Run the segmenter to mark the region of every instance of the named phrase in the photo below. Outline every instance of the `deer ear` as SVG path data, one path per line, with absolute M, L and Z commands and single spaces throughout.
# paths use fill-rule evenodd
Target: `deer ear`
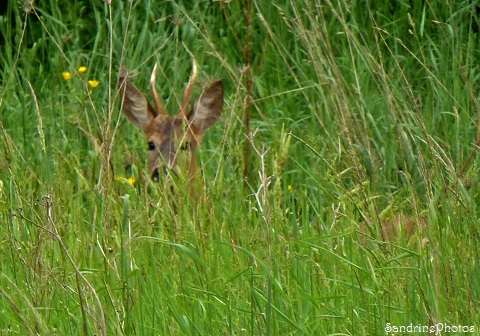
M 121 70 L 119 78 L 119 89 L 122 99 L 122 109 L 129 121 L 139 128 L 144 129 L 155 118 L 156 114 L 154 110 L 147 100 L 143 93 L 134 85 L 128 80 L 128 72 L 125 70 Z
M 189 121 L 199 132 L 204 130 L 215 124 L 223 111 L 223 82 L 219 80 L 214 82 L 202 92 L 195 102 L 192 110 L 188 117 Z

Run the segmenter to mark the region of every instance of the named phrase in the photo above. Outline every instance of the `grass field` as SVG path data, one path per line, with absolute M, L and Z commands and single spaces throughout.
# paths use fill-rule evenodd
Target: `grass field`
M 480 324 L 479 178 L 478 129 L 480 118 L 480 3 L 476 1 L 398 1 L 376 2 L 314 0 L 160 1 L 42 1 L 9 1 L 0 16 L 0 256 L 0 335 L 338 335 L 479 334 Z M 222 78 L 225 86 L 224 111 L 220 121 L 207 132 L 198 154 L 201 167 L 201 197 L 192 202 L 185 182 L 178 181 L 176 197 L 172 200 L 168 185 L 152 182 L 146 167 L 147 146 L 142 132 L 132 126 L 121 112 L 117 84 L 119 70 L 126 67 L 137 75 L 131 80 L 146 91 L 153 66 L 158 61 L 157 87 L 168 110 L 177 112 L 182 93 L 192 70 L 192 54 L 198 62 L 200 84 Z

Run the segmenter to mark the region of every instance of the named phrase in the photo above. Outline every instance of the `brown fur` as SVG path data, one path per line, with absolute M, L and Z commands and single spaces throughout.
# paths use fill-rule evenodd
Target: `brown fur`
M 392 218 L 380 221 L 379 226 L 380 226 L 378 231 L 381 236 L 377 238 L 385 242 L 394 243 L 403 237 L 408 240 L 418 232 L 428 225 L 427 220 L 423 217 L 418 217 L 403 215 L 397 215 Z M 368 237 L 372 237 L 372 232 L 375 233 L 377 229 L 373 228 L 371 231 L 364 221 L 358 223 L 361 231 L 361 235 L 360 243 L 364 246 L 366 246 Z M 428 239 L 424 237 L 422 243 L 428 243 Z

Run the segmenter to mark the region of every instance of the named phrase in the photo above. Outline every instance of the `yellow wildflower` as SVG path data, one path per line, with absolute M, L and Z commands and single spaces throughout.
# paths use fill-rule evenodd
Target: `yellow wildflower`
M 136 178 L 134 177 L 125 178 L 124 176 L 118 175 L 114 177 L 115 180 L 121 182 L 127 183 L 133 186 L 135 184 L 136 180 Z
M 69 72 L 62 72 L 62 76 L 64 80 L 70 80 L 72 77 L 71 73 Z
M 91 86 L 89 87 L 95 88 L 100 84 L 99 81 L 95 80 L 89 80 L 88 83 Z
M 288 185 L 287 188 L 288 191 L 292 191 L 293 189 L 292 185 Z
M 78 68 L 78 72 L 81 73 L 85 73 L 87 71 L 87 67 L 83 66 L 81 66 Z

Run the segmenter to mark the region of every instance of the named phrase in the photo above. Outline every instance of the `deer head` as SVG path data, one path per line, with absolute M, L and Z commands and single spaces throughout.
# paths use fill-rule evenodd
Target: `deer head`
M 158 181 L 161 174 L 176 170 L 178 154 L 182 151 L 188 151 L 190 161 L 188 171 L 189 181 L 193 179 L 196 173 L 197 167 L 195 152 L 199 145 L 204 131 L 216 123 L 223 110 L 223 83 L 219 80 L 215 81 L 205 88 L 189 110 L 189 105 L 197 75 L 196 63 L 194 59 L 192 75 L 186 87 L 178 114 L 174 116 L 168 115 L 155 87 L 157 63 L 153 69 L 150 81 L 150 88 L 155 104 L 155 108 L 149 103 L 145 96 L 129 79 L 130 74 L 126 70 L 122 70 L 119 77 L 119 87 L 122 100 L 122 110 L 130 122 L 144 132 L 148 145 L 148 167 L 153 181 Z

